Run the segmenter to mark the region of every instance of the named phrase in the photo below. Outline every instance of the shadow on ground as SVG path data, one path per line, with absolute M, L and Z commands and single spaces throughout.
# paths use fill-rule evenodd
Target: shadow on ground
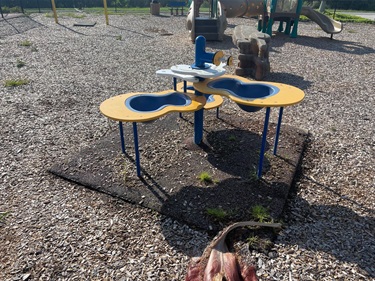
M 79 152 L 73 152 L 71 156 L 50 168 L 52 173 L 90 188 L 157 211 L 163 214 L 186 223 L 192 227 L 200 228 L 215 233 L 224 226 L 235 221 L 249 220 L 251 207 L 255 205 L 262 205 L 268 209 L 273 218 L 279 218 L 282 212 L 296 171 L 300 160 L 306 138 L 306 134 L 295 128 L 282 126 L 282 143 L 279 149 L 279 155 L 275 156 L 270 152 L 266 152 L 262 180 L 256 179 L 256 170 L 258 163 L 263 122 L 252 120 L 246 120 L 238 115 L 221 111 L 221 119 L 217 119 L 214 113 L 206 113 L 204 145 L 199 149 L 190 149 L 186 142 L 193 134 L 193 114 L 184 114 L 184 118 L 179 118 L 177 114 L 172 114 L 154 122 L 139 125 L 142 178 L 136 176 L 133 154 L 132 135 L 126 133 L 126 155 L 121 153 L 117 129 L 97 143 Z M 208 214 L 207 209 L 219 209 L 224 211 L 227 215 L 223 220 Z M 211 176 L 212 182 L 202 182 L 198 178 L 202 172 L 206 172 Z M 269 141 L 271 140 L 275 130 L 273 123 L 270 127 Z M 125 131 L 129 132 L 129 127 L 125 125 Z

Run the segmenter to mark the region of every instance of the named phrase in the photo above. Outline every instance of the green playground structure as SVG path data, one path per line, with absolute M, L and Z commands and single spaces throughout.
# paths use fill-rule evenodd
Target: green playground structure
M 202 0 L 191 1 L 187 19 L 187 26 L 192 40 L 199 35 L 203 35 L 209 40 L 222 40 L 227 23 L 226 18 L 237 17 L 258 17 L 258 30 L 271 35 L 274 22 L 279 21 L 280 23 L 278 29 L 279 32 L 283 31 L 287 34 L 294 38 L 297 37 L 299 18 L 302 14 L 316 23 L 327 33 L 332 35 L 341 32 L 343 28 L 342 23 L 314 10 L 310 7 L 303 6 L 303 0 L 209 0 L 209 14 L 200 13 L 199 9 L 204 1 Z M 285 30 L 283 26 L 284 21 L 286 23 Z

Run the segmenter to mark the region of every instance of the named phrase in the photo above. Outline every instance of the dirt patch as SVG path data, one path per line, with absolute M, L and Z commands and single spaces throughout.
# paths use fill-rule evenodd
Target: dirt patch
M 182 118 L 175 113 L 153 122 L 140 124 L 138 129 L 140 146 L 142 177 L 138 178 L 136 174 L 131 124 L 125 124 L 125 132 L 126 154 L 121 153 L 120 140 L 118 130 L 114 130 L 98 143 L 74 153 L 64 161 L 53 166 L 50 171 L 57 175 L 88 187 L 152 209 L 185 222 L 193 226 L 215 233 L 226 225 L 236 221 L 251 220 L 251 206 L 260 205 L 268 209 L 272 219 L 278 219 L 282 213 L 301 155 L 307 135 L 302 130 L 282 125 L 278 155 L 274 156 L 272 152 L 272 144 L 268 143 L 264 161 L 263 176 L 260 180 L 256 177 L 263 126 L 263 122 L 241 117 L 233 113 L 221 111 L 219 120 L 213 112 L 205 112 L 204 141 L 201 146 L 192 145 L 191 139 L 194 133 L 193 122 L 193 114 L 184 114 Z M 268 141 L 272 140 L 275 130 L 275 125 L 270 123 Z M 198 178 L 205 171 L 210 177 L 211 181 L 202 181 Z

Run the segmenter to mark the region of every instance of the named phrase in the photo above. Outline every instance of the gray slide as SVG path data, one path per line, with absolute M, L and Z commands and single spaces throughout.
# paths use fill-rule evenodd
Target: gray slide
M 316 11 L 310 7 L 303 6 L 301 11 L 301 15 L 303 15 L 307 17 L 318 24 L 322 29 L 324 31 L 327 33 L 331 34 L 335 34 L 340 33 L 343 29 L 343 24 L 340 22 L 332 19 L 323 14 L 320 13 Z

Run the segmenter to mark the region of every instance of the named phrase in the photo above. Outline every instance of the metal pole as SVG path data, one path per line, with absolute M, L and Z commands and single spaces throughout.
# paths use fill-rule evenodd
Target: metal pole
M 337 0 L 335 2 L 335 4 L 333 18 L 334 20 L 335 18 L 337 6 Z M 330 38 L 332 41 L 333 37 L 333 34 L 331 34 Z
M 39 0 L 37 0 L 37 4 L 39 12 L 40 13 L 41 13 L 40 4 L 39 5 Z
M 106 25 L 109 25 L 108 15 L 107 2 L 106 0 L 103 0 L 104 9 L 106 22 Z
M 54 16 L 55 22 L 57 24 L 58 24 L 58 20 L 57 15 L 55 1 L 53 0 L 51 0 L 51 3 Z
M 24 14 L 24 11 L 23 4 L 22 0 L 20 0 L 20 5 L 22 13 Z
M 261 146 L 260 157 L 258 167 L 258 172 L 257 174 L 258 178 L 261 178 L 262 174 L 263 162 L 266 145 L 267 136 L 268 126 L 270 114 L 270 107 L 267 107 L 266 110 L 266 116 L 265 116 L 263 132 L 262 137 L 262 142 Z

